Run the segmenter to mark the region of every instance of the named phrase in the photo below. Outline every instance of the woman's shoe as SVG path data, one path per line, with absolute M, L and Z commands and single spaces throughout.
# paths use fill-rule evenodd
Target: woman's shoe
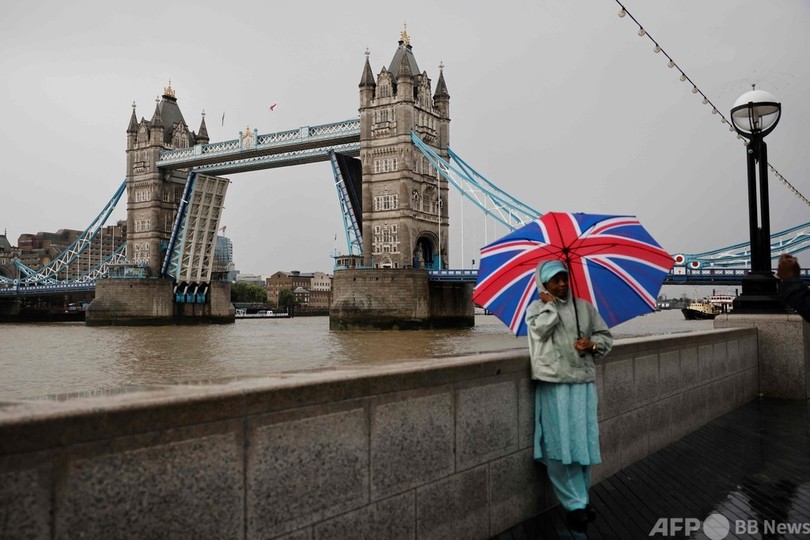
M 587 518 L 588 521 L 591 522 L 595 521 L 596 517 L 597 517 L 597 513 L 594 507 L 590 504 L 589 504 L 584 508 Z
M 587 528 L 588 520 L 586 509 L 575 509 L 577 510 L 568 511 L 566 515 L 566 522 L 569 529 L 580 532 L 585 532 Z

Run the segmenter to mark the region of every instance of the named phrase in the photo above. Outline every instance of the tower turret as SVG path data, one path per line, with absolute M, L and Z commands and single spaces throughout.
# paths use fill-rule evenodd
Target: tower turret
M 445 148 L 449 146 L 449 129 L 450 115 L 449 104 L 450 98 L 443 73 L 444 64 L 440 64 L 439 68 L 440 70 L 439 78 L 437 82 L 436 91 L 433 98 L 434 105 L 439 114 L 438 129 L 438 145 Z
M 198 133 L 196 137 L 196 144 L 207 144 L 210 139 L 207 131 L 207 127 L 205 121 L 205 113 L 203 110 L 202 114 L 202 118 L 200 127 Z
M 361 80 L 359 85 L 360 91 L 360 106 L 361 110 L 365 107 L 369 106 L 375 95 L 376 84 L 370 64 L 369 57 L 370 53 L 367 48 L 365 54 L 366 58 Z

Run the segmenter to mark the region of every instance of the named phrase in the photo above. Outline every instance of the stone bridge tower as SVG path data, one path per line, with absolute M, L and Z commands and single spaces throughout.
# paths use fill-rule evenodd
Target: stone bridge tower
M 162 150 L 192 147 L 196 144 L 205 144 L 209 141 L 204 115 L 198 133 L 190 131 L 177 104 L 175 93 L 169 84 L 157 102 L 151 121 L 142 118 L 138 123 L 134 104 L 127 132 L 127 257 L 130 262 L 146 265 L 152 278 L 158 276 L 186 180 L 187 171 L 161 170 L 156 165 Z
M 388 68 L 383 67 L 375 81 L 367 53 L 360 85 L 360 158 L 362 163 L 363 257 L 365 266 L 377 268 L 446 268 L 449 257 L 447 182 L 411 142 L 411 131 L 415 132 L 440 155 L 446 158 L 449 141 L 449 97 L 441 65 L 435 92 L 432 96 L 431 81 L 426 72 L 420 72 L 406 30 L 402 30 L 398 47 Z

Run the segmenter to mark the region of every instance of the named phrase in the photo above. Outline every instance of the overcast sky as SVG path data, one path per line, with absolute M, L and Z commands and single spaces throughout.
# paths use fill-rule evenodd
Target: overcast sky
M 435 87 L 441 61 L 451 99 L 451 148 L 486 177 L 536 210 L 636 214 L 669 253 L 700 252 L 749 240 L 744 147 L 667 63 L 629 17 L 619 18 L 615 0 L 469 2 L 422 0 L 386 5 L 375 1 L 301 2 L 142 1 L 127 3 L 46 0 L 34 2 L 6 1 L 0 21 L 0 103 L 4 104 L 0 132 L 0 225 L 14 245 L 20 234 L 64 228 L 85 229 L 125 178 L 126 131 L 134 100 L 138 117 L 152 117 L 156 97 L 170 81 L 189 127 L 197 132 L 204 109 L 211 142 L 233 139 L 248 125 L 262 134 L 357 117 L 359 102 L 358 86 L 368 47 L 374 74 L 390 64 L 405 21 L 419 68 L 427 72 Z M 810 197 L 810 71 L 807 67 L 810 3 L 805 0 L 744 1 L 736 0 L 626 0 L 626 7 L 724 115 L 752 83 L 774 94 L 783 106 L 783 120 L 767 139 L 770 162 L 806 196 Z M 236 266 L 244 273 L 271 274 L 277 270 L 331 271 L 331 251 L 347 249 L 331 168 L 327 162 L 232 176 L 222 223 L 233 242 Z M 480 213 L 451 196 L 451 266 L 469 267 L 480 246 L 505 232 L 484 224 Z M 810 221 L 810 208 L 771 176 L 770 188 L 772 232 Z M 113 216 L 125 218 L 125 200 Z

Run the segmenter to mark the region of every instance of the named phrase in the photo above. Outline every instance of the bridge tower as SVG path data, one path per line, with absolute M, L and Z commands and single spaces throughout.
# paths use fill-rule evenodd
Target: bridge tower
M 449 96 L 441 65 L 435 93 L 431 96 L 431 81 L 426 72 L 419 71 L 407 31 L 403 29 L 396 51 L 388 68 L 383 67 L 375 81 L 367 53 L 360 85 L 360 157 L 362 164 L 363 221 L 362 226 L 364 266 L 376 268 L 446 268 L 449 259 L 448 216 L 448 184 L 413 145 L 410 132 L 415 132 L 440 155 L 446 158 L 449 141 Z
M 147 265 L 150 276 L 155 277 L 159 275 L 165 251 L 172 229 L 176 212 L 185 186 L 187 170 L 161 170 L 156 166 L 161 150 L 185 148 L 209 142 L 204 113 L 198 133 L 190 131 L 178 106 L 175 93 L 170 84 L 164 90 L 163 95 L 157 99 L 154 113 L 150 122 L 143 118 L 138 123 L 134 104 L 127 132 L 127 258 L 131 262 Z
M 85 322 L 92 325 L 125 325 L 215 322 L 234 322 L 233 307 L 230 302 L 230 283 L 211 280 L 211 261 L 227 179 L 198 174 L 185 206 L 189 217 L 194 216 L 182 262 L 188 275 L 179 283 L 174 283 L 177 276 L 162 275 L 161 271 L 187 181 L 189 170 L 157 166 L 162 151 L 192 148 L 209 142 L 204 114 L 197 134 L 189 129 L 177 104 L 175 93 L 170 83 L 158 99 L 151 120 L 137 119 L 134 103 L 127 131 L 127 168 L 126 177 L 127 199 L 127 264 L 118 274 L 96 282 L 95 298 L 88 307 Z
M 411 328 L 468 327 L 474 325 L 471 283 L 430 281 L 428 270 L 446 268 L 449 257 L 448 183 L 414 145 L 411 136 L 413 131 L 442 158 L 448 159 L 449 131 L 449 95 L 441 64 L 434 93 L 427 72 L 419 70 L 407 31 L 403 30 L 395 53 L 388 68 L 383 67 L 375 79 L 367 54 L 359 87 L 360 101 L 360 157 L 362 169 L 362 221 L 363 267 L 335 270 L 333 285 L 333 301 L 330 311 L 330 329 L 337 330 L 368 328 L 400 329 Z

